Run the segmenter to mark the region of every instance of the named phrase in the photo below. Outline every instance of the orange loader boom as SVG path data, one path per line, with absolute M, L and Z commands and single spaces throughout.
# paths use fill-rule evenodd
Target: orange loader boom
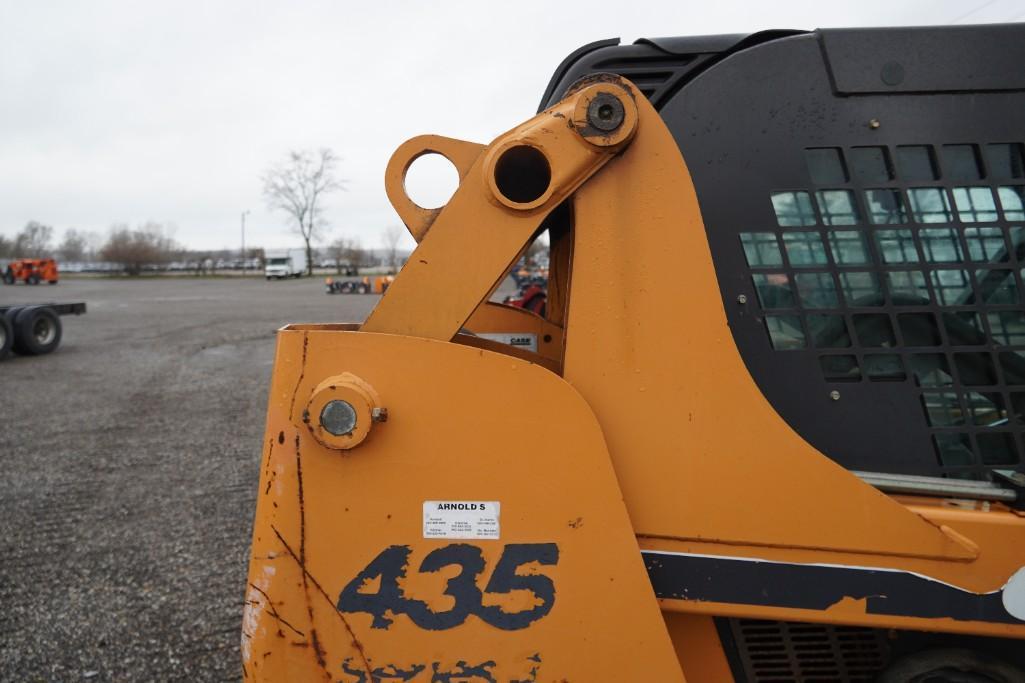
M 590 46 L 560 67 L 540 113 L 485 145 L 427 134 L 400 145 L 386 169 L 386 192 L 418 246 L 363 324 L 290 324 L 278 332 L 242 628 L 242 661 L 246 681 L 862 681 L 1025 679 L 1025 475 L 1022 471 L 1017 339 L 1010 330 L 1025 328 L 1016 269 L 1025 262 L 1025 236 L 1014 226 L 1025 190 L 1024 142 L 1016 80 L 1001 91 L 1002 58 L 1025 45 L 1025 28 L 930 29 L 795 32 Z M 544 230 L 551 240 L 545 315 L 488 301 L 512 266 Z M 444 155 L 457 169 L 461 185 L 446 206 L 425 211 L 404 195 L 405 171 L 427 152 Z M 949 105 L 975 159 L 993 155 L 975 182 L 963 179 L 964 150 L 933 152 L 923 117 L 903 123 L 900 117 L 919 105 L 923 112 Z M 973 52 L 932 75 L 924 58 L 956 43 Z M 918 153 L 900 149 L 925 146 L 938 167 L 932 181 L 916 179 Z M 668 86 L 648 73 L 657 56 L 660 69 L 705 69 Z M 762 128 L 744 118 L 764 105 Z M 778 142 L 779 154 L 765 161 L 757 155 Z M 714 140 L 713 153 L 688 155 Z

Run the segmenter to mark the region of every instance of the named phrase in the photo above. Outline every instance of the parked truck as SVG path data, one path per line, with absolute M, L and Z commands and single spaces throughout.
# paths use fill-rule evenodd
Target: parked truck
M 87 309 L 84 301 L 74 303 L 53 303 L 22 305 L 0 305 L 0 361 L 12 351 L 20 355 L 43 355 L 55 351 L 61 343 L 62 335 L 62 327 L 60 316 L 85 314 Z
M 20 281 L 30 285 L 36 285 L 44 281 L 52 285 L 57 284 L 59 277 L 57 262 L 51 258 L 30 259 L 26 258 L 10 261 L 0 278 L 4 284 L 12 285 Z
M 798 31 L 595 43 L 571 54 L 552 78 L 537 115 L 485 145 L 428 134 L 401 144 L 385 170 L 387 195 L 419 246 L 364 322 L 289 325 L 278 332 L 243 621 L 242 654 L 246 681 L 515 681 L 748 683 L 985 681 L 1025 681 L 1025 117 L 1025 24 L 1012 25 Z M 488 301 L 509 268 L 543 230 L 552 237 L 545 314 Z M 408 199 L 402 181 L 412 161 L 425 153 L 440 153 L 456 166 L 461 182 L 446 206 L 427 212 Z M 511 333 L 536 344 L 506 345 L 484 335 Z
M 296 249 L 267 249 L 265 255 L 265 276 L 267 280 L 290 278 L 299 278 L 306 272 L 308 263 L 305 249 L 300 248 Z

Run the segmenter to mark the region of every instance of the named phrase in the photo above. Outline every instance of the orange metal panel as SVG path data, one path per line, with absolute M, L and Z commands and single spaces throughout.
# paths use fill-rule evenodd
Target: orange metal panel
M 632 519 L 638 534 L 729 543 L 792 547 L 967 561 L 977 557 L 976 547 L 904 508 L 817 452 L 780 418 L 754 384 L 733 342 L 727 323 L 695 192 L 685 164 L 669 132 L 649 103 L 639 100 L 640 125 L 633 143 L 574 195 L 575 237 L 564 374 L 593 407 L 604 429 Z
M 247 681 L 365 681 L 401 670 L 415 674 L 408 680 L 429 681 L 436 672 L 485 671 L 496 680 L 683 680 L 645 571 L 598 425 L 585 402 L 561 378 L 529 362 L 457 344 L 312 326 L 280 332 L 269 410 L 244 620 L 243 657 Z M 302 417 L 314 392 L 348 371 L 388 410 L 388 422 L 374 424 L 362 444 L 344 451 L 327 448 L 313 437 Z M 424 501 L 495 501 L 501 504 L 499 538 L 465 540 L 424 538 Z M 369 572 L 364 582 L 356 579 L 374 560 L 389 552 L 407 559 L 399 575 Z M 539 546 L 549 554 L 501 568 L 502 559 Z M 535 412 L 507 420 L 508 405 L 535 405 Z M 349 605 L 354 599 L 382 609 L 377 616 Z M 440 564 L 424 564 L 431 553 L 444 558 Z
M 700 683 L 725 683 L 734 679 L 712 617 L 696 614 L 669 611 L 663 614 L 664 619 L 683 671 L 688 681 Z

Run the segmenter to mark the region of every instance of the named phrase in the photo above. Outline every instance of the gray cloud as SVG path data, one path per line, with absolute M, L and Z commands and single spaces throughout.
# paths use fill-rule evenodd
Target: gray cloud
M 1014 0 L 997 0 L 982 7 L 949 0 L 898 3 L 874 0 L 857 3 L 789 2 L 760 3 L 590 2 L 586 7 L 538 2 L 215 2 L 3 2 L 0 14 L 0 233 L 11 235 L 32 218 L 55 225 L 59 233 L 68 227 L 104 232 L 113 222 L 167 221 L 178 226 L 176 238 L 194 248 L 237 247 L 239 212 L 249 208 L 248 243 L 270 246 L 291 245 L 284 217 L 267 212 L 260 194 L 259 173 L 292 147 L 331 146 L 342 156 L 341 175 L 348 180 L 348 192 L 333 196 L 327 215 L 334 236 L 358 237 L 368 246 L 378 246 L 383 226 L 398 222 L 383 192 L 383 169 L 393 149 L 410 136 L 430 132 L 484 142 L 531 115 L 552 72 L 564 56 L 580 45 L 600 38 L 744 32 L 769 28 L 857 25 L 899 25 L 1011 19 L 1018 6 Z M 430 176 L 426 181 L 436 192 L 445 182 Z

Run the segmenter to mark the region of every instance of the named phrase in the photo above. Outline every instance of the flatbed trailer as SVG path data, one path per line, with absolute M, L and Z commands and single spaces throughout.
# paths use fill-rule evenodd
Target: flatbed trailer
M 42 355 L 53 352 L 59 346 L 62 336 L 62 327 L 60 316 L 85 314 L 87 310 L 85 302 L 57 303 L 10 305 L 0 305 L 0 361 L 12 351 L 21 355 Z

